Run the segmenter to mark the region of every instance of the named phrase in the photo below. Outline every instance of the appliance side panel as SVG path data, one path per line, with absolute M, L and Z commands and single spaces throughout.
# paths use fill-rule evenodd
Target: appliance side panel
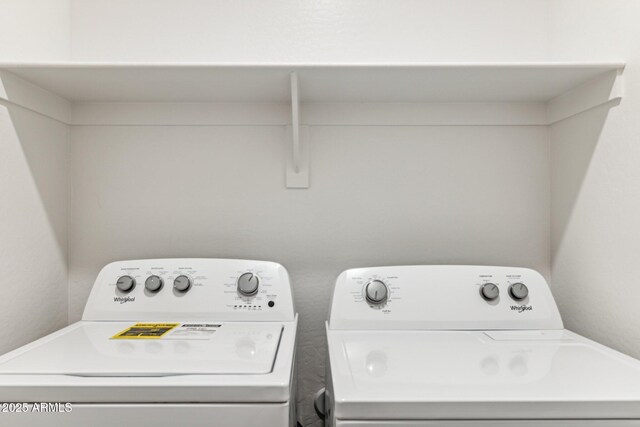
M 15 427 L 48 427 L 52 425 L 63 425 L 67 427 L 104 427 L 136 425 L 163 427 L 173 427 L 179 425 L 187 425 L 191 427 L 208 427 L 215 425 L 230 427 L 262 426 L 267 427 L 281 427 L 289 425 L 289 403 L 274 404 L 247 404 L 86 404 L 71 404 L 70 411 L 64 408 L 54 411 L 55 407 L 43 407 L 41 412 L 15 413 L 0 413 L 0 424 Z

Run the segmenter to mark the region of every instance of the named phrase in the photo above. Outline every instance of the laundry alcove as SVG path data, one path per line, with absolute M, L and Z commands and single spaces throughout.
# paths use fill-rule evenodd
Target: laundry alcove
M 551 153 L 555 144 L 571 136 L 573 143 L 595 144 L 609 110 L 623 99 L 624 62 L 451 63 L 298 65 L 294 64 L 220 64 L 198 63 L 7 62 L 0 64 L 0 102 L 7 112 L 6 131 L 15 139 L 34 175 L 36 196 L 43 200 L 43 213 L 57 233 L 54 241 L 43 240 L 43 250 L 69 269 L 55 279 L 69 285 L 58 305 L 68 304 L 67 312 L 54 319 L 42 316 L 36 322 L 53 325 L 78 320 L 97 270 L 114 259 L 203 256 L 271 259 L 281 262 L 291 270 L 301 317 L 300 371 L 321 370 L 315 357 L 332 280 L 340 269 L 362 265 L 419 263 L 506 264 L 533 267 L 550 279 L 553 234 L 560 235 L 571 209 L 572 199 L 559 199 L 552 214 L 554 176 Z M 589 124 L 579 136 L 567 121 L 586 116 Z M 300 400 L 314 390 L 303 385 Z M 66 148 L 54 152 L 52 143 Z M 8 346 L 21 344 L 17 337 Z

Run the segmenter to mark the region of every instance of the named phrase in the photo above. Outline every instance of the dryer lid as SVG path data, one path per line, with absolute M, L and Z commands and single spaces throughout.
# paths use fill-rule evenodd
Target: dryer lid
M 278 323 L 230 322 L 226 323 L 208 322 L 171 323 L 161 322 L 144 322 L 144 325 L 133 322 L 79 322 L 75 328 L 71 328 L 65 333 L 34 347 L 26 346 L 24 351 L 0 363 L 0 375 L 65 375 L 85 377 L 157 377 L 183 375 L 221 375 L 266 374 L 271 372 L 275 361 L 283 325 Z

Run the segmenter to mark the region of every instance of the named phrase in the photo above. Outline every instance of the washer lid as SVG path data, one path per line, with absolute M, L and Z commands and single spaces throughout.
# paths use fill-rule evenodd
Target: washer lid
M 329 348 L 336 416 L 341 419 L 450 419 L 605 418 L 640 418 L 640 362 L 567 331 L 461 331 L 329 331 Z
M 35 375 L 65 375 L 87 377 L 158 377 L 184 375 L 267 374 L 272 371 L 283 327 L 282 324 L 261 322 L 257 323 L 243 322 L 221 323 L 212 322 L 184 323 L 146 322 L 139 324 L 132 322 L 81 322 L 63 334 L 0 362 L 0 375 L 10 374 Z

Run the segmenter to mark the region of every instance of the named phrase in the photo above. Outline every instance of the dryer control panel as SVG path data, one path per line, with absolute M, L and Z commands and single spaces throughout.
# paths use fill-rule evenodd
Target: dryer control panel
M 262 261 L 219 259 L 151 259 L 114 262 L 104 267 L 99 274 L 93 287 L 83 315 L 83 320 L 135 321 L 144 320 L 179 320 L 215 319 L 222 321 L 294 321 L 294 313 L 290 283 L 286 269 L 280 264 Z
M 459 330 L 522 329 L 562 329 L 563 325 L 555 302 L 546 281 L 538 272 L 526 268 L 479 266 L 397 266 L 353 269 L 343 272 L 336 281 L 329 317 L 329 329 L 402 329 Z

